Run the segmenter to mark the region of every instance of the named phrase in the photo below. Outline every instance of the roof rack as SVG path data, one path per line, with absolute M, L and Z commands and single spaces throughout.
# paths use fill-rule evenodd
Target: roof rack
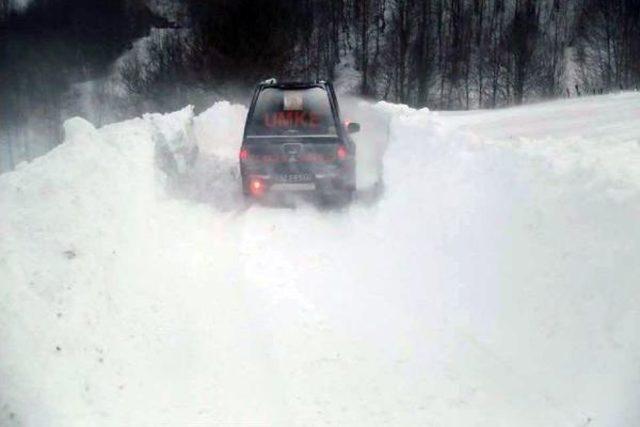
M 270 78 L 265 80 L 260 84 L 267 85 L 274 85 L 278 82 L 276 78 Z

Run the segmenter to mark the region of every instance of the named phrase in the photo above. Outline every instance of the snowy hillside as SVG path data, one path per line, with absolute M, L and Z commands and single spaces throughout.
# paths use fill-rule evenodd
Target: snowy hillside
M 80 118 L 65 123 L 66 142 L 45 156 L 0 178 L 0 425 L 55 426 L 261 425 L 528 426 L 623 426 L 640 424 L 640 333 L 640 120 L 640 94 L 624 94 L 544 104 L 493 112 L 441 114 L 383 103 L 373 106 L 361 104 L 351 113 L 369 129 L 358 141 L 359 151 L 372 158 L 384 153 L 385 193 L 375 202 L 357 202 L 348 209 L 327 210 L 301 201 L 295 209 L 254 205 L 245 210 L 238 193 L 235 162 L 245 109 L 222 102 L 194 118 L 190 109 L 168 116 L 154 115 L 97 129 Z M 191 176 L 169 179 L 156 165 L 155 144 L 175 143 L 194 137 L 205 156 Z M 379 142 L 388 130 L 389 146 Z

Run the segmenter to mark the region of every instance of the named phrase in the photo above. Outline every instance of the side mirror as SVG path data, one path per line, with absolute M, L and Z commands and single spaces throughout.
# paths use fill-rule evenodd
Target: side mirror
M 348 133 L 355 133 L 360 132 L 361 128 L 361 124 L 352 122 L 347 125 L 347 129 Z

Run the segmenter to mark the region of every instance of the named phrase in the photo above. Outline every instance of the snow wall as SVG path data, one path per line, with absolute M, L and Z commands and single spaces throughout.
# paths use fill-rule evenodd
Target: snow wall
M 621 426 L 639 422 L 640 231 L 640 147 L 634 139 L 602 143 L 570 139 L 491 141 L 451 127 L 437 113 L 388 104 L 360 105 L 362 117 L 389 118 L 389 146 L 384 158 L 385 191 L 377 201 L 328 211 L 303 203 L 295 209 L 259 206 L 242 207 L 237 188 L 236 158 L 246 109 L 220 102 L 195 118 L 191 108 L 169 115 L 152 115 L 98 129 L 78 117 L 65 123 L 65 142 L 47 155 L 0 177 L 0 425 L 54 426 L 260 425 Z M 157 168 L 157 146 L 181 147 L 196 141 L 205 161 L 195 166 L 199 183 L 176 195 L 169 176 Z

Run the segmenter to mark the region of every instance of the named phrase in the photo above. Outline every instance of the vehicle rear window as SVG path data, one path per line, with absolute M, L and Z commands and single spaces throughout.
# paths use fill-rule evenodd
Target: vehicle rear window
M 328 94 L 324 89 L 316 87 L 304 89 L 290 89 L 266 88 L 261 91 L 256 102 L 253 114 L 249 121 L 248 136 L 280 136 L 284 135 L 321 136 L 335 136 L 337 133 Z

